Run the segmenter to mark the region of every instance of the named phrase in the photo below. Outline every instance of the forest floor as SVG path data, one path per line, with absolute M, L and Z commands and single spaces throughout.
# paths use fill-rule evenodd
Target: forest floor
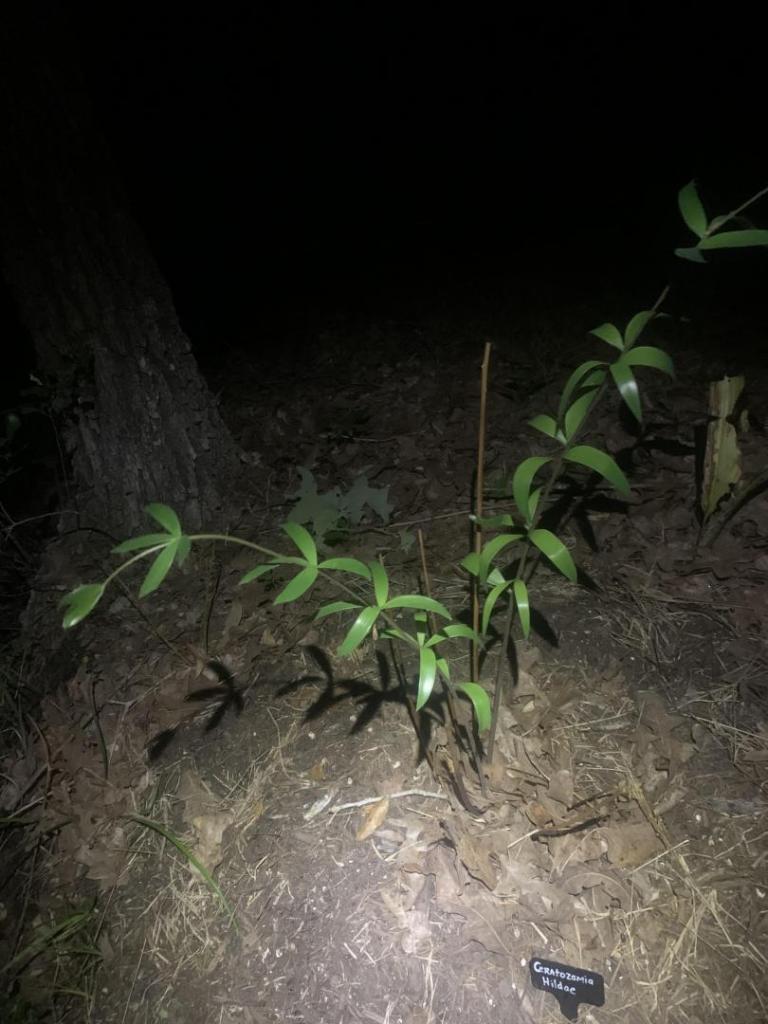
M 613 396 L 596 411 L 586 438 L 614 453 L 630 478 L 632 498 L 622 501 L 592 481 L 559 530 L 581 572 L 577 587 L 542 565 L 532 581 L 533 628 L 530 641 L 516 640 L 514 684 L 506 681 L 494 754 L 481 788 L 469 756 L 456 757 L 439 696 L 425 720 L 435 771 L 423 755 L 387 644 L 369 642 L 345 660 L 335 653 L 348 621 L 313 616 L 331 590 L 276 608 L 276 584 L 265 576 L 242 588 L 237 580 L 257 561 L 243 549 L 205 544 L 149 598 L 117 587 L 59 649 L 34 717 L 15 716 L 13 694 L 6 701 L 0 788 L 3 828 L 0 962 L 5 963 L 5 1021 L 364 1024 L 551 1024 L 564 1018 L 552 990 L 539 989 L 542 959 L 602 976 L 580 976 L 578 1019 L 586 1024 L 751 1024 L 768 1020 L 768 498 L 759 494 L 732 519 L 714 544 L 697 550 L 697 442 L 707 421 L 708 386 L 734 365 L 671 325 L 650 333 L 679 366 L 676 380 L 643 371 L 644 428 L 638 433 Z M 562 384 L 580 359 L 605 355 L 597 338 L 572 344 L 601 319 L 578 303 L 555 316 L 539 310 L 501 324 L 434 317 L 413 322 L 337 321 L 314 335 L 278 343 L 268 361 L 240 347 L 208 373 L 232 432 L 250 456 L 243 469 L 253 501 L 231 532 L 288 551 L 281 528 L 299 493 L 357 493 L 360 516 L 332 550 L 369 562 L 382 558 L 397 591 L 418 592 L 421 576 L 416 531 L 422 532 L 433 595 L 458 615 L 468 607 L 468 576 L 458 565 L 468 550 L 483 341 L 492 341 L 487 438 L 487 512 L 512 511 L 508 471 L 541 447 L 527 420 L 556 408 Z M 42 637 L 59 629 L 61 592 L 105 576 L 110 544 L 92 537 L 58 539 L 26 623 Z M 765 379 L 743 364 L 752 410 L 768 409 Z M 33 685 L 35 659 L 31 651 L 7 686 Z M 482 680 L 491 690 L 500 646 L 497 638 L 483 663 Z M 760 430 L 743 439 L 746 463 L 766 452 Z M 455 678 L 469 678 L 468 653 L 456 644 Z M 458 701 L 465 736 L 471 733 L 467 701 Z

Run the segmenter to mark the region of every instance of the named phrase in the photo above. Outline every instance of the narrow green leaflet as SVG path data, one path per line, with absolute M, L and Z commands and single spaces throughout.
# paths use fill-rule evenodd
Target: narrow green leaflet
M 452 618 L 451 614 L 445 606 L 440 602 L 432 598 L 421 595 L 403 595 L 389 599 L 384 606 L 385 609 L 390 610 L 399 608 L 418 609 L 438 615 L 449 620 Z
M 678 257 L 689 261 L 704 264 L 707 262 L 698 247 L 683 247 L 674 249 L 674 254 Z
M 620 332 L 614 324 L 610 323 L 605 323 L 590 331 L 590 333 L 622 352 L 624 349 L 624 342 Z
M 515 504 L 526 523 L 530 522 L 531 517 L 529 500 L 531 484 L 536 473 L 546 464 L 552 460 L 548 457 L 532 456 L 520 463 L 514 473 L 512 487 Z
M 139 597 L 142 598 L 147 596 L 159 587 L 167 575 L 176 557 L 179 544 L 181 536 L 168 542 L 166 546 L 158 554 L 149 569 L 139 591 Z
M 495 606 L 499 597 L 511 586 L 510 581 L 505 580 L 493 587 L 486 597 L 483 608 L 481 624 L 481 628 L 483 636 L 487 635 L 489 623 Z
M 471 640 L 479 640 L 477 633 L 470 627 L 461 623 L 453 623 L 443 627 L 440 631 L 447 639 L 455 639 L 459 638 Z
M 472 682 L 458 683 L 454 689 L 464 694 L 471 700 L 476 718 L 478 731 L 481 733 L 490 728 L 491 718 L 491 704 L 487 693 L 479 684 Z
M 285 522 L 282 527 L 283 530 L 293 542 L 300 552 L 307 563 L 311 566 L 317 566 L 318 559 L 315 541 L 305 527 L 296 522 Z
M 380 563 L 373 561 L 369 563 L 369 568 L 374 587 L 374 592 L 376 603 L 380 609 L 386 606 L 389 590 L 389 581 L 386 571 Z
M 673 361 L 663 350 L 653 346 L 637 346 L 623 356 L 622 361 L 631 366 L 643 366 L 656 369 L 673 378 L 675 374 Z
M 638 422 L 642 422 L 642 413 L 637 382 L 631 369 L 622 357 L 610 366 L 611 374 L 622 398 Z
M 531 493 L 529 500 L 529 507 L 531 520 L 534 520 L 537 514 L 539 502 L 543 491 L 543 487 L 536 487 Z
M 461 638 L 479 642 L 481 638 L 472 628 L 464 624 L 458 623 L 454 623 L 446 626 L 430 637 L 423 646 L 434 647 L 438 644 L 447 640 Z
M 157 503 L 151 503 L 145 507 L 145 512 L 155 519 L 167 532 L 173 536 L 180 536 L 182 532 L 180 521 L 174 510 L 165 504 Z
M 479 560 L 479 579 L 484 583 L 487 579 L 492 560 L 506 547 L 522 538 L 523 534 L 518 532 L 511 534 L 500 534 L 493 538 L 484 545 Z
M 284 588 L 273 601 L 275 605 L 289 603 L 296 600 L 309 590 L 315 582 L 318 576 L 318 569 L 316 565 L 311 565 L 300 571 Z
M 565 412 L 561 437 L 563 441 L 569 441 L 586 417 L 597 395 L 599 384 L 582 392 Z
M 565 452 L 563 458 L 584 466 L 604 477 L 618 492 L 626 497 L 630 497 L 630 489 L 628 481 L 625 475 L 610 455 L 594 447 L 585 445 L 579 445 Z
M 362 576 L 363 578 L 371 580 L 371 571 L 364 563 L 354 558 L 342 557 L 337 557 L 324 560 L 319 566 L 320 570 L 343 571 Z
M 698 246 L 702 250 L 715 250 L 731 248 L 757 247 L 768 246 L 768 229 L 746 229 L 735 231 L 721 232 L 701 239 Z
M 352 653 L 363 641 L 370 632 L 380 613 L 380 609 L 374 606 L 363 608 L 348 632 L 338 651 L 338 656 L 345 657 Z
M 73 627 L 88 615 L 96 605 L 104 593 L 104 584 L 89 584 L 79 586 L 62 598 L 60 605 L 66 608 L 63 619 L 63 628 L 67 629 Z
M 556 420 L 551 416 L 547 414 L 541 414 L 534 417 L 528 421 L 528 425 L 544 434 L 553 440 L 557 440 L 562 443 L 564 439 L 562 434 L 558 429 Z
M 385 638 L 397 639 L 402 641 L 413 647 L 417 648 L 420 646 L 415 638 L 403 630 L 395 626 L 382 629 L 379 635 Z
M 244 574 L 239 581 L 239 585 L 243 585 L 249 583 L 267 573 L 272 571 L 278 567 L 279 563 L 275 562 L 274 563 L 258 565 Z
M 416 637 L 419 647 L 424 646 L 426 641 L 428 623 L 427 618 L 427 612 L 420 610 L 414 612 L 414 622 L 416 626 Z
M 437 666 L 437 659 L 435 653 L 431 648 L 421 647 L 419 652 L 420 656 L 418 690 L 416 705 L 416 710 L 420 710 L 430 697 L 435 681 Z
M 460 561 L 459 565 L 469 573 L 474 576 L 478 576 L 480 571 L 480 557 L 477 552 L 471 552 Z
M 599 386 L 603 382 L 605 375 L 605 362 L 596 360 L 587 360 L 581 364 L 573 371 L 565 385 L 558 405 L 558 421 L 562 422 L 565 411 L 571 403 L 573 395 L 578 391 Z
M 577 573 L 575 565 L 569 552 L 559 539 L 550 531 L 543 529 L 537 529 L 530 532 L 528 536 L 531 541 L 555 566 L 562 574 L 572 582 L 577 582 Z
M 697 237 L 702 238 L 707 228 L 707 218 L 696 187 L 695 181 L 692 181 L 678 192 L 678 205 L 682 216 L 687 226 Z
M 515 526 L 515 521 L 512 515 L 508 514 L 501 514 L 489 517 L 478 517 L 474 515 L 469 516 L 470 521 L 474 522 L 483 529 L 496 529 L 508 526 Z
M 655 314 L 653 310 L 646 310 L 635 314 L 630 321 L 625 331 L 624 340 L 624 346 L 627 350 L 633 347 L 637 339 L 650 321 L 654 318 Z
M 156 533 L 143 535 L 124 541 L 112 549 L 112 553 L 122 554 L 143 549 L 166 544 L 172 539 L 172 535 L 165 533 Z
M 513 584 L 515 600 L 523 634 L 527 640 L 530 633 L 530 610 L 528 589 L 526 583 L 521 579 L 516 579 Z
M 340 600 L 323 605 L 317 612 L 315 616 L 315 621 L 318 621 L 330 615 L 361 608 L 362 605 L 347 601 Z
M 182 534 L 178 541 L 175 560 L 177 566 L 182 567 L 187 558 L 191 549 L 191 539 L 186 535 Z

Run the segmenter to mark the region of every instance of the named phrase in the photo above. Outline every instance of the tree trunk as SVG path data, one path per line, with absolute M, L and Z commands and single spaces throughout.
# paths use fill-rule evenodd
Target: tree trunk
M 56 8 L 40 16 L 20 14 L 22 3 L 5 15 L 4 46 L 0 43 L 0 106 L 5 124 L 0 161 L 0 211 L 4 272 L 36 351 L 41 377 L 52 387 L 75 482 L 76 501 L 82 524 L 99 526 L 120 539 L 148 526 L 142 507 L 149 501 L 164 501 L 177 509 L 185 528 L 198 528 L 204 519 L 217 522 L 238 481 L 239 455 L 199 370 L 177 316 L 169 289 L 130 211 L 104 141 L 99 137 L 72 54 L 72 42 Z

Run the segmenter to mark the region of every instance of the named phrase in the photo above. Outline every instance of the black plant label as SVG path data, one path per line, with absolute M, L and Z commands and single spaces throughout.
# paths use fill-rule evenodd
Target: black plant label
M 578 1017 L 578 1007 L 581 1002 L 601 1007 L 604 1003 L 604 983 L 602 975 L 588 970 L 556 962 L 533 957 L 529 962 L 531 977 L 534 988 L 551 993 L 558 1000 L 562 1014 L 570 1021 L 576 1021 Z

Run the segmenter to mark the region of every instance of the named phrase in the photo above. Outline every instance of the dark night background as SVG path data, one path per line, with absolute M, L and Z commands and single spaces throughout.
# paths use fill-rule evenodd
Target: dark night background
M 293 352 L 314 344 L 325 325 L 338 317 L 405 320 L 456 310 L 486 318 L 523 307 L 536 292 L 564 305 L 591 295 L 596 317 L 620 319 L 651 303 L 670 279 L 678 313 L 703 300 L 748 310 L 762 298 L 763 254 L 725 254 L 718 268 L 684 265 L 671 252 L 688 239 L 675 204 L 678 188 L 696 177 L 708 210 L 724 213 L 765 185 L 762 42 L 740 22 L 715 21 L 692 4 L 659 21 L 634 8 L 509 10 L 503 17 L 481 11 L 429 14 L 398 9 L 288 9 L 229 4 L 194 11 L 171 5 L 74 5 L 59 5 L 69 23 L 60 43 L 82 74 L 98 130 L 106 139 L 131 207 L 170 285 L 181 323 L 204 370 L 222 369 L 228 353 L 245 350 L 267 361 L 289 335 Z M 7 352 L 3 405 L 11 406 L 35 364 L 34 351 L 6 292 L 2 305 Z M 765 201 L 751 212 L 760 224 Z
M 72 28 L 100 128 L 107 136 L 132 204 L 171 285 L 185 328 L 198 349 L 234 339 L 267 345 L 280 332 L 344 310 L 408 316 L 451 294 L 479 304 L 512 297 L 521 274 L 571 288 L 633 276 L 649 303 L 672 262 L 670 249 L 684 239 L 675 201 L 678 188 L 695 176 L 712 205 L 725 210 L 763 185 L 761 43 L 738 25 L 716 22 L 693 5 L 657 22 L 631 6 L 512 13 L 496 19 L 480 10 L 426 15 L 394 9 L 275 9 L 233 4 L 193 11 L 169 5 L 72 5 Z

